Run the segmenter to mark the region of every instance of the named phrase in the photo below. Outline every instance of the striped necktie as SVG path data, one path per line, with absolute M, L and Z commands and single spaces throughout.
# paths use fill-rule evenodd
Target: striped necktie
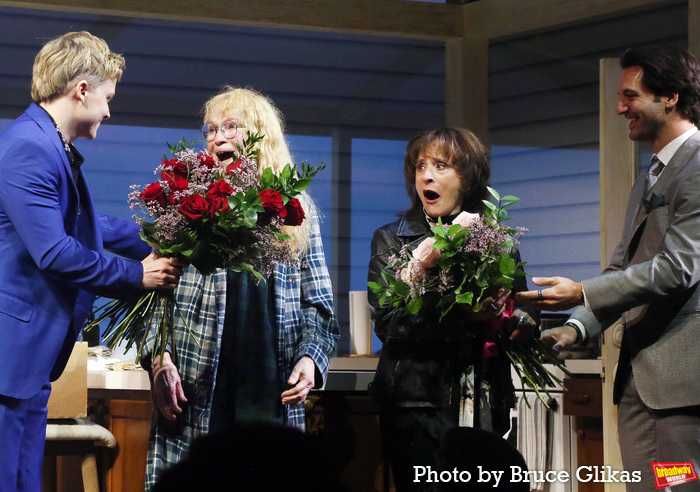
M 654 155 L 651 160 L 650 166 L 646 176 L 646 180 L 645 191 L 647 192 L 651 189 L 658 179 L 658 176 L 663 169 L 665 165 L 660 161 L 656 155 Z

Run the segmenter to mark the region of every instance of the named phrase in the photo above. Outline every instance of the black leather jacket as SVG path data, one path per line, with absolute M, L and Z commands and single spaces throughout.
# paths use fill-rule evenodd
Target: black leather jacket
M 483 332 L 483 322 L 469 322 L 460 309 L 454 309 L 442 322 L 419 315 L 412 316 L 405 314 L 403 308 L 379 307 L 376 295 L 369 290 L 369 299 L 376 333 L 383 345 L 375 378 L 370 388 L 371 394 L 381 405 L 399 407 L 424 407 L 447 408 L 459 402 L 459 378 L 466 368 L 474 363 L 478 333 Z M 389 257 L 398 253 L 402 246 L 408 244 L 413 248 L 431 234 L 422 209 L 419 205 L 411 209 L 400 219 L 375 231 L 372 243 L 368 280 L 381 283 L 381 273 L 385 270 Z M 505 411 L 514 405 L 514 395 L 509 362 L 505 355 L 487 359 L 484 368 L 484 377 L 491 386 L 491 407 L 500 407 Z M 514 287 L 513 291 L 527 290 L 525 280 L 521 277 Z M 520 258 L 516 252 L 516 262 Z

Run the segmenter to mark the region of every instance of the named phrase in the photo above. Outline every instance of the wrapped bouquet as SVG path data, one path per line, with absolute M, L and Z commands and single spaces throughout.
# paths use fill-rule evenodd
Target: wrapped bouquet
M 326 166 L 313 167 L 303 162 L 301 172 L 288 163 L 277 176 L 268 168 L 258 175 L 256 143 L 265 137 L 257 134 L 248 134 L 233 163 L 223 170 L 206 151 L 194 152 L 185 140 L 170 148 L 174 158 L 165 158 L 154 172 L 161 178 L 145 187 L 133 184 L 129 199 L 131 208 L 142 210 L 150 221 L 139 215 L 134 216 L 142 229 L 142 238 L 163 256 L 179 256 L 199 270 L 202 275 L 209 275 L 219 268 L 250 272 L 260 280 L 269 276 L 279 263 L 292 264 L 296 261 L 288 241 L 289 237 L 282 233 L 282 226 L 299 226 L 305 218 L 303 207 L 296 197 L 308 187 L 314 175 Z M 162 353 L 171 342 L 174 317 L 180 314 L 171 292 L 148 291 L 126 300 L 113 300 L 95 311 L 86 325 L 85 330 L 95 329 L 102 321 L 110 319 L 104 339 L 110 349 L 123 342 L 127 350 L 135 343 L 139 343 L 136 361 L 140 359 L 147 330 L 156 326 L 154 353 Z
M 405 245 L 397 255 L 390 258 L 386 271 L 382 273 L 382 283 L 369 282 L 369 287 L 378 297 L 379 304 L 405 309 L 407 313 L 438 317 L 441 321 L 457 304 L 469 311 L 478 312 L 484 300 L 496 298 L 502 293 L 511 291 L 516 278 L 524 276 L 523 263 L 517 263 L 512 254 L 520 236 L 526 231 L 522 228 L 512 229 L 503 224 L 508 219 L 506 208 L 519 200 L 513 196 L 500 197 L 496 190 L 488 188 L 496 203 L 484 201 L 486 208 L 484 214 L 460 213 L 450 225 L 443 225 L 440 219 L 431 229 L 434 235 L 426 239 L 413 250 Z M 543 401 L 540 391 L 549 396 L 548 388 L 563 383 L 543 364 L 551 363 L 568 373 L 565 367 L 547 345 L 537 338 L 531 338 L 525 341 L 512 341 L 504 329 L 512 313 L 514 304 L 511 300 L 500 317 L 485 324 L 485 356 L 493 355 L 495 344 L 490 339 L 497 338 L 524 385 L 533 389 Z

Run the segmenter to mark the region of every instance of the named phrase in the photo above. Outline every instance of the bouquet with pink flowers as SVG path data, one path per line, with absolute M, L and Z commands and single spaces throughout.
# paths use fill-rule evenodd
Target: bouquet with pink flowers
M 202 275 L 208 275 L 221 268 L 237 271 L 249 271 L 259 279 L 265 279 L 280 263 L 291 264 L 296 263 L 288 239 L 280 227 L 301 225 L 305 218 L 303 208 L 297 197 L 308 187 L 314 175 L 326 166 L 312 167 L 304 161 L 300 174 L 294 165 L 287 164 L 277 176 L 268 167 L 259 176 L 255 146 L 264 136 L 248 133 L 233 162 L 224 169 L 205 151 L 195 152 L 185 140 L 174 146 L 168 145 L 174 157 L 169 159 L 165 157 L 155 171 L 161 178 L 145 187 L 133 184 L 129 198 L 131 209 L 142 209 L 151 221 L 139 216 L 134 216 L 142 230 L 141 235 L 156 251 L 165 256 L 179 256 L 199 270 Z M 113 300 L 94 312 L 85 329 L 93 329 L 106 319 L 110 319 L 105 340 L 109 348 L 126 341 L 126 350 L 139 340 L 137 361 L 140 357 L 147 330 L 156 325 L 154 353 L 162 354 L 172 337 L 173 320 L 177 306 L 171 293 L 149 291 L 128 300 Z
M 368 285 L 378 295 L 380 304 L 391 303 L 394 307 L 404 305 L 409 313 L 429 312 L 442 318 L 450 312 L 455 305 L 462 304 L 477 312 L 483 299 L 498 293 L 510 291 L 516 278 L 525 275 L 523 268 L 524 263 L 516 263 L 511 254 L 517 243 L 517 238 L 525 232 L 523 228 L 511 229 L 502 224 L 507 215 L 505 208 L 519 199 L 512 196 L 500 197 L 495 190 L 488 188 L 500 205 L 485 200 L 486 211 L 483 215 L 463 212 L 456 217 L 451 225 L 443 225 L 441 221 L 430 229 L 435 236 L 426 239 L 412 251 L 406 246 L 402 248 L 398 255 L 389 259 L 390 269 L 382 275 L 385 285 L 373 282 Z
M 510 228 L 502 223 L 508 219 L 506 208 L 519 200 L 513 196 L 501 197 L 495 189 L 488 188 L 496 203 L 484 200 L 486 208 L 483 215 L 465 212 L 460 213 L 449 226 L 440 222 L 431 228 L 434 236 L 427 238 L 411 251 L 408 245 L 404 246 L 397 255 L 390 258 L 387 271 L 382 273 L 383 283 L 369 282 L 369 287 L 378 297 L 379 305 L 390 304 L 414 315 L 420 312 L 425 316 L 443 318 L 458 305 L 462 305 L 466 311 L 479 312 L 483 300 L 502 297 L 511 291 L 516 278 L 525 276 L 524 262 L 516 262 L 512 255 L 520 236 L 527 231 L 523 228 Z M 484 335 L 486 342 L 484 357 L 493 356 L 495 344 L 488 339 L 496 337 L 513 364 L 522 382 L 539 393 L 542 389 L 548 395 L 546 387 L 563 383 L 543 365 L 543 361 L 553 364 L 568 372 L 556 355 L 540 340 L 533 338 L 520 342 L 511 341 L 503 329 L 513 310 L 513 303 L 508 301 L 506 310 L 502 316 L 489 322 Z

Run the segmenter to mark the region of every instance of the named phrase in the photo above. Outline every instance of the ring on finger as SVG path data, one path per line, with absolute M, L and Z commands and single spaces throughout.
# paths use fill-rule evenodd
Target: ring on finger
M 537 292 L 538 300 L 539 300 L 543 299 L 542 290 L 538 290 Z

